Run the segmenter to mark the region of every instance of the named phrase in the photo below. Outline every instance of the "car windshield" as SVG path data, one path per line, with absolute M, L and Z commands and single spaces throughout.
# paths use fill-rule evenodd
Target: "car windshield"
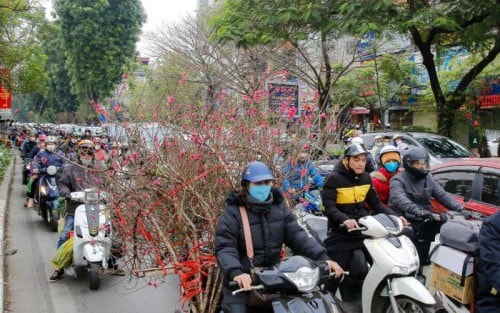
M 421 138 L 414 138 L 421 144 L 434 156 L 438 158 L 467 158 L 472 156 L 472 153 L 467 150 L 461 146 L 459 144 L 444 137 L 419 137 Z

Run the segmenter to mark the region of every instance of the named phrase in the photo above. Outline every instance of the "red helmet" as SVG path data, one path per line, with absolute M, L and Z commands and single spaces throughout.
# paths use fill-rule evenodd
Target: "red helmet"
M 45 141 L 47 137 L 45 134 L 39 134 L 38 136 L 38 140 L 41 141 Z

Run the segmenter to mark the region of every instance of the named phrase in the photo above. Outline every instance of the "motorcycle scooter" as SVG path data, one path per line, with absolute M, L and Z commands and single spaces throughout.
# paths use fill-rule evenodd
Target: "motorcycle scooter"
M 362 313 L 384 313 L 417 312 L 428 313 L 436 311 L 433 307 L 436 303 L 434 298 L 421 282 L 414 277 L 419 268 L 419 259 L 417 251 L 412 241 L 406 236 L 401 234 L 404 228 L 402 221 L 398 217 L 382 214 L 367 216 L 358 220 L 359 228 L 348 230 L 358 232 L 364 237 L 363 244 L 370 260 L 368 271 L 363 281 L 361 295 Z M 298 218 L 299 225 L 305 228 L 311 236 L 323 244 L 327 236 L 328 218 L 309 214 Z M 350 306 L 356 306 L 356 303 L 349 303 Z M 369 265 L 365 258 L 364 264 Z
M 340 308 L 335 298 L 330 292 L 323 290 L 320 286 L 329 280 L 331 276 L 330 271 L 326 262 L 318 261 L 313 261 L 303 256 L 291 256 L 272 267 L 256 267 L 254 272 L 256 279 L 252 288 L 266 294 L 270 293 L 278 295 L 272 300 L 272 312 L 277 313 L 339 313 L 343 312 Z M 240 293 L 245 292 L 244 288 L 233 291 L 233 295 Z M 234 288 L 238 286 L 236 282 L 231 282 L 229 287 Z
M 35 206 L 44 221 L 50 225 L 52 231 L 55 232 L 58 230 L 58 225 L 59 215 L 58 206 L 59 192 L 58 192 L 56 175 L 58 170 L 56 166 L 50 165 L 47 169 L 37 173 L 40 176 L 38 185 L 38 189 L 35 194 L 34 201 Z
M 109 215 L 107 212 L 106 206 L 102 204 L 103 195 L 95 189 L 86 189 L 85 191 L 73 192 L 70 194 L 71 200 L 83 203 L 76 208 L 74 218 L 74 227 L 73 262 L 72 267 L 84 267 L 88 269 L 88 285 L 91 290 L 97 290 L 100 285 L 100 278 L 108 267 L 108 260 L 110 259 L 111 239 L 111 225 Z

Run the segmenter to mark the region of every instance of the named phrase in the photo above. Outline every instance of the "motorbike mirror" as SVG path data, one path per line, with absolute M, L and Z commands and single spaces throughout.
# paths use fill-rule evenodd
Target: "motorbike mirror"
M 55 175 L 57 172 L 57 167 L 52 165 L 48 166 L 47 170 L 47 174 L 53 176 L 51 175 Z

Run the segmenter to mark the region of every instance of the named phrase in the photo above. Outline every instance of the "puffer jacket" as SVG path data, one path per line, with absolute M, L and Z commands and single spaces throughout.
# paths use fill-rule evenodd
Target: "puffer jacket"
M 247 211 L 252 237 L 254 253 L 253 265 L 257 267 L 262 266 L 271 266 L 279 262 L 282 247 L 284 243 L 298 254 L 308 257 L 314 260 L 328 260 L 327 252 L 320 244 L 306 234 L 304 229 L 298 225 L 295 217 L 288 208 L 283 195 L 279 189 L 273 187 L 271 191 L 273 198 L 269 211 L 260 213 L 249 207 Z M 243 203 L 237 193 L 230 193 L 226 199 L 226 206 L 219 220 L 216 232 L 215 249 L 218 264 L 224 275 L 224 281 L 226 286 L 234 277 L 244 273 L 250 273 L 251 266 L 246 251 L 245 240 L 242 221 L 239 208 Z
M 47 169 L 47 167 L 52 165 L 57 167 L 58 169 L 62 167 L 64 165 L 65 161 L 58 152 L 49 152 L 45 150 L 41 150 L 41 151 L 37 153 L 33 160 L 34 160 L 33 168 L 36 169 L 40 170 L 42 172 Z
M 79 164 L 70 163 L 63 167 L 62 173 L 58 181 L 57 185 L 61 196 L 68 198 L 71 192 L 82 191 L 88 188 L 97 187 L 101 182 L 101 176 L 98 171 L 92 170 L 84 167 L 83 165 Z M 75 209 L 80 203 L 67 198 L 67 213 L 74 216 Z
M 296 190 L 300 190 L 303 189 L 310 184 L 314 184 L 316 189 L 321 189 L 323 185 L 323 179 L 320 174 L 318 170 L 310 160 L 308 160 L 304 163 L 300 163 L 294 160 L 290 160 L 292 161 L 287 162 L 283 171 L 283 175 L 282 190 L 285 192 L 292 187 Z
M 357 219 L 371 214 L 371 210 L 377 213 L 394 214 L 394 212 L 381 203 L 377 195 L 372 186 L 371 176 L 365 172 L 357 176 L 353 171 L 347 169 L 345 160 L 343 160 L 336 164 L 333 171 L 328 178 L 322 191 L 322 198 L 325 209 L 325 213 L 328 218 L 329 224 L 329 228 L 335 231 L 339 231 L 339 225 L 345 221 L 351 219 Z
M 397 173 L 390 173 L 382 166 L 378 171 L 370 173 L 372 180 L 373 187 L 377 193 L 382 203 L 387 204 L 389 199 L 390 191 L 390 179 Z
M 418 211 L 422 209 L 432 212 L 431 197 L 433 197 L 443 205 L 450 210 L 457 211 L 461 211 L 463 207 L 450 196 L 438 183 L 434 181 L 430 172 L 424 179 L 417 179 L 410 173 L 406 171 L 403 171 L 394 176 L 390 181 L 390 189 L 389 206 L 394 209 L 413 215 L 418 215 Z

